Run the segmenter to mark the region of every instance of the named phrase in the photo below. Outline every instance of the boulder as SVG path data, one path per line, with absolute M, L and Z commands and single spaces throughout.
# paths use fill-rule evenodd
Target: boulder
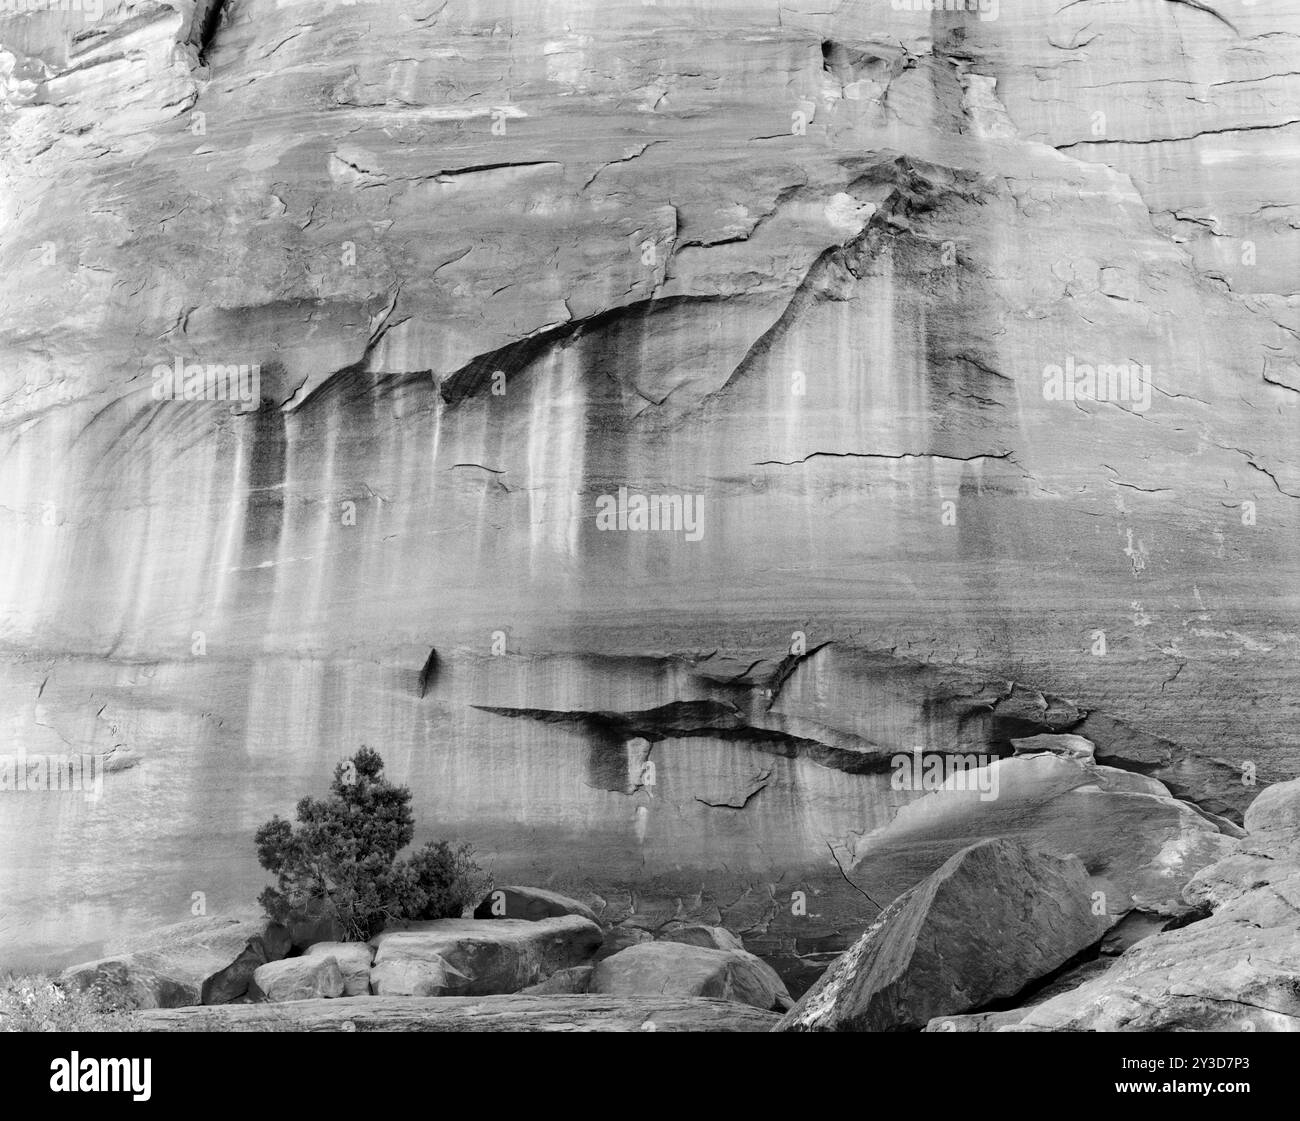
M 1134 908 L 1172 919 L 1193 910 L 1182 896 L 1182 888 L 1195 873 L 1233 851 L 1238 843 L 1194 808 L 1172 796 L 1158 780 L 1054 753 L 1042 753 L 998 759 L 976 773 L 977 783 L 968 774 L 903 806 L 889 823 L 847 843 L 846 869 L 855 883 L 877 900 L 892 900 L 930 874 L 955 853 L 981 837 L 1015 837 L 1032 846 L 1063 855 L 1074 854 L 1092 871 L 1104 877 L 1105 906 L 1116 917 Z
M 1010 1010 L 990 1011 L 940 1017 L 930 1021 L 923 1030 L 927 1032 L 990 1032 L 999 1030 L 1002 1026 L 1019 1024 L 1029 1007 L 1042 1003 L 1051 998 L 1074 989 L 1106 972 L 1112 964 L 1111 958 L 1098 958 L 1083 962 L 1065 971 L 1035 991 L 1022 1007 Z
M 726 928 L 701 924 L 687 924 L 671 928 L 659 933 L 658 940 L 724 950 L 744 950 L 744 944 L 738 936 Z
M 388 960 L 374 964 L 369 971 L 369 989 L 376 995 L 395 996 L 440 997 L 446 995 L 467 993 L 474 978 L 455 969 L 439 956 L 432 955 L 424 959 Z
M 603 942 L 594 959 L 598 961 L 621 952 L 629 947 L 654 941 L 653 934 L 637 925 L 619 924 L 606 931 Z
M 976 843 L 951 856 L 935 873 L 894 901 L 783 1018 L 779 1031 L 885 1031 L 919 1029 L 936 1017 L 963 1013 L 1013 996 L 1054 971 L 1101 938 L 1111 920 L 1092 913 L 1092 883 L 1078 858 L 1056 856 L 1011 839 L 1000 838 Z
M 999 1030 L 1064 1031 L 1283 1031 L 1300 1032 L 1300 872 L 1295 871 L 1289 877 L 1233 899 L 1206 919 L 1147 938 L 1133 946 L 1099 978 L 1027 1010 L 1014 1025 Z
M 1278 859 L 1267 854 L 1247 851 L 1234 853 L 1198 872 L 1183 889 L 1184 897 L 1188 902 L 1214 910 L 1257 889 L 1266 887 L 1276 881 L 1286 879 L 1296 871 L 1296 862 Z
M 370 980 L 376 993 L 394 993 L 394 985 L 412 981 L 466 995 L 509 994 L 540 982 L 558 970 L 588 963 L 604 940 L 596 923 L 575 914 L 537 920 L 499 919 L 491 922 L 469 919 L 443 919 L 411 924 L 405 929 L 384 932 L 371 941 L 375 954 Z M 397 970 L 383 967 L 414 962 L 426 964 L 432 968 Z
M 141 1031 L 217 1031 L 283 1029 L 308 1032 L 638 1032 L 768 1032 L 778 1020 L 775 1014 L 729 1001 L 687 997 L 530 996 L 519 994 L 483 997 L 447 997 L 435 1000 L 416 997 L 371 996 L 298 1001 L 283 1005 L 249 1004 L 202 1008 L 133 1012 L 133 1026 Z
M 1273 784 L 1261 791 L 1247 809 L 1244 818 L 1244 827 L 1253 846 L 1266 845 L 1283 851 L 1300 850 L 1300 778 Z
M 246 994 L 257 967 L 284 957 L 291 948 L 286 928 L 263 921 L 205 916 L 165 927 L 138 938 L 120 952 L 66 969 L 60 979 L 79 989 L 96 987 L 129 1008 L 166 1008 L 200 1004 L 228 1003 Z
M 520 919 L 532 921 L 567 915 L 577 915 L 599 925 L 596 914 L 585 904 L 555 892 L 539 888 L 516 886 L 496 887 L 478 906 L 473 913 L 474 919 Z
M 784 984 L 774 970 L 759 958 L 742 950 L 726 950 L 681 943 L 653 942 L 633 946 L 598 962 L 592 975 L 589 992 L 597 994 L 616 996 L 636 996 L 659 995 L 716 997 L 768 1010 L 787 1009 L 792 1003 Z
M 269 1002 L 280 1002 L 319 998 L 335 998 L 345 995 L 344 979 L 338 962 L 333 956 L 317 955 L 283 959 L 260 966 L 254 973 L 253 981 L 256 988 Z
M 588 993 L 594 966 L 586 965 L 559 970 L 544 980 L 520 991 L 526 995 L 573 994 Z
M 321 942 L 314 944 L 307 949 L 304 956 L 308 958 L 326 956 L 332 957 L 336 960 L 344 981 L 345 994 L 349 996 L 366 995 L 370 994 L 370 970 L 373 958 L 373 950 L 368 943 L 348 942 Z
M 996 1023 L 955 1030 L 1035 1031 L 1300 1031 L 1300 856 L 1295 829 L 1300 781 L 1267 787 L 1245 811 L 1248 836 L 1234 843 L 1236 851 L 1197 872 L 1183 890 L 1184 899 L 1196 910 L 1175 929 L 1164 929 L 1131 944 L 1106 972 L 1069 991 L 1002 1015 Z

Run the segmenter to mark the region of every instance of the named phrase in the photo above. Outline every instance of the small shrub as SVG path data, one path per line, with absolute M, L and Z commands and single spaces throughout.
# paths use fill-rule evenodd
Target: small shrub
M 0 977 L 0 1032 L 115 1032 L 131 1030 L 129 1019 L 120 1005 L 104 991 L 94 988 L 82 991 L 63 987 L 45 975 Z
M 255 838 L 260 864 L 276 875 L 276 886 L 266 888 L 258 899 L 272 920 L 288 924 L 307 916 L 334 915 L 348 940 L 365 941 L 394 920 L 452 917 L 490 888 L 490 880 L 473 861 L 469 845 L 437 841 L 428 844 L 403 861 L 396 858 L 414 835 L 410 790 L 384 779 L 382 757 L 364 746 L 350 760 L 336 766 L 328 799 L 303 798 L 296 807 L 297 827 L 277 816 L 258 830 Z

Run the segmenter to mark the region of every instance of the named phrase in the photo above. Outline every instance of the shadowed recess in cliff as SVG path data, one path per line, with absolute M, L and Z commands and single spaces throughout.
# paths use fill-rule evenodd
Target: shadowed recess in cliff
M 1227 766 L 1194 758 L 1174 743 L 1032 687 L 957 666 L 916 662 L 887 653 L 827 642 L 802 655 L 753 663 L 766 667 L 761 675 L 714 676 L 707 668 L 714 655 L 699 660 L 671 658 L 660 659 L 664 680 L 685 669 L 678 688 L 690 683 L 715 695 L 638 710 L 592 710 L 474 704 L 475 709 L 501 716 L 563 726 L 591 738 L 594 772 L 606 776 L 592 785 L 621 789 L 628 743 L 703 738 L 742 743 L 763 754 L 805 759 L 851 775 L 888 773 L 896 756 L 919 748 L 937 755 L 981 753 L 995 758 L 1012 755 L 1014 739 L 1071 731 L 1095 742 L 1097 762 L 1157 778 L 1202 811 L 1238 822 L 1247 797 L 1237 806 L 1218 794 L 1228 782 Z

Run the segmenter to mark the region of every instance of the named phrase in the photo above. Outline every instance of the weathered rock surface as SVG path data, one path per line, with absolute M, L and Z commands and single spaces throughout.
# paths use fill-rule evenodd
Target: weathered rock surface
M 1138 941 L 1096 978 L 1028 1008 L 977 1018 L 946 1028 L 932 1024 L 930 1030 L 1027 1031 L 1300 1031 L 1300 850 L 1293 824 L 1300 813 L 1300 780 L 1268 787 L 1247 814 L 1246 824 L 1254 828 L 1231 855 L 1199 872 L 1185 889 L 1188 901 L 1215 908 L 1212 914 L 1179 928 L 1160 932 Z
M 1300 860 L 1300 779 L 1273 784 L 1262 791 L 1246 812 L 1244 826 L 1250 842 L 1249 849 L 1264 850 L 1281 854 L 1291 854 Z
M 334 958 L 338 965 L 343 979 L 346 996 L 367 995 L 370 991 L 370 973 L 374 952 L 370 944 L 351 942 L 323 942 L 312 944 L 303 955 L 308 959 L 327 956 Z
M 283 1030 L 307 1031 L 596 1032 L 662 1031 L 667 1032 L 768 1032 L 779 1019 L 778 1015 L 731 1001 L 685 997 L 509 996 L 427 998 L 379 996 L 293 1002 L 287 1005 L 232 1005 L 135 1013 L 133 1022 L 141 1031 Z
M 1044 752 L 1056 753 L 1085 762 L 1095 762 L 1096 746 L 1091 741 L 1082 736 L 1067 734 L 1041 734 L 1033 736 L 1011 739 L 1015 755 L 1034 754 Z
M 586 965 L 558 970 L 542 981 L 521 990 L 522 995 L 579 994 L 588 993 L 594 966 Z
M 843 863 L 857 885 L 875 899 L 890 899 L 937 868 L 955 852 L 987 835 L 1015 837 L 1062 855 L 1075 854 L 1097 880 L 1107 912 L 1117 917 L 1133 909 L 1173 917 L 1191 909 L 1181 890 L 1192 874 L 1233 850 L 1237 842 L 1191 806 L 1170 796 L 1161 783 L 1146 777 L 1049 752 L 996 760 L 983 772 L 958 775 L 943 787 L 903 807 L 888 825 L 848 842 Z
M 722 949 L 679 943 L 652 942 L 630 947 L 598 962 L 590 980 L 589 993 L 616 996 L 703 996 L 724 999 L 768 1010 L 784 1010 L 793 1004 L 784 984 L 772 967 L 754 955 L 742 950 Z
M 479 905 L 474 912 L 474 919 L 508 918 L 513 919 L 536 920 L 567 915 L 576 915 L 598 924 L 597 916 L 587 905 L 558 893 L 535 887 L 507 886 L 495 888 Z
M 687 924 L 660 931 L 655 940 L 680 943 L 721 950 L 744 950 L 743 942 L 737 935 L 725 928 L 700 924 Z
M 338 960 L 334 956 L 316 955 L 284 959 L 261 966 L 254 972 L 253 983 L 256 991 L 272 1002 L 294 1001 L 318 998 L 335 998 L 345 996 L 345 984 Z
M 190 920 L 162 928 L 136 940 L 128 951 L 68 968 L 60 979 L 79 988 L 97 987 L 121 1001 L 125 1008 L 166 1008 L 201 1004 L 221 1004 L 243 997 L 260 966 L 283 958 L 290 948 L 288 934 L 283 927 L 261 921 L 211 917 Z
M 923 1028 L 935 1016 L 957 1014 L 1015 995 L 1100 939 L 1110 921 L 1092 912 L 1093 884 L 1079 861 L 1037 851 L 1010 839 L 979 842 L 954 855 L 934 874 L 895 901 L 782 1019 L 778 1031 L 891 1031 Z
M 80 960 L 173 914 L 199 884 L 214 899 L 253 899 L 265 881 L 248 839 L 362 742 L 380 744 L 418 819 L 472 841 L 500 878 L 610 901 L 602 919 L 680 899 L 689 919 L 739 930 L 794 979 L 853 940 L 869 910 L 831 858 L 914 798 L 888 788 L 888 756 L 917 746 L 1008 754 L 1010 737 L 1077 733 L 1212 812 L 1238 820 L 1252 793 L 1238 779 L 1251 762 L 1264 783 L 1297 774 L 1298 305 L 1295 4 L 1006 2 L 998 17 L 808 0 L 574 0 L 561 6 L 493 0 L 106 1 L 99 22 L 73 11 L 0 13 L 0 679 L 4 741 L 51 758 L 75 749 L 133 764 L 104 772 L 100 797 L 0 790 L 1 966 Z M 260 364 L 262 405 L 152 398 L 155 363 Z M 595 504 L 620 490 L 703 498 L 703 535 L 600 529 Z M 1132 360 L 1151 370 L 1148 400 L 1047 399 L 1047 366 Z M 951 854 L 946 842 L 904 882 L 863 881 L 882 905 Z
M 653 941 L 653 935 L 643 928 L 626 924 L 619 924 L 606 931 L 603 942 L 595 956 L 596 961 L 612 956 L 630 947 Z
M 376 996 L 395 996 L 438 997 L 453 994 L 463 994 L 469 990 L 474 978 L 454 968 L 439 956 L 433 955 L 422 959 L 387 960 L 373 965 L 369 972 L 369 988 Z
M 477 920 L 445 919 L 409 924 L 411 928 L 383 933 L 371 940 L 375 953 L 371 974 L 372 989 L 377 994 L 408 995 L 490 995 L 514 993 L 544 980 L 558 970 L 588 964 L 604 939 L 598 925 L 576 914 L 536 920 L 502 919 L 489 923 Z
M 1052 1031 L 1300 1031 L 1300 869 L 1294 869 L 1289 877 L 1227 903 L 1208 918 L 1182 928 L 1159 934 L 1135 944 L 1101 977 L 1031 1009 L 1013 1025 L 1015 1030 Z

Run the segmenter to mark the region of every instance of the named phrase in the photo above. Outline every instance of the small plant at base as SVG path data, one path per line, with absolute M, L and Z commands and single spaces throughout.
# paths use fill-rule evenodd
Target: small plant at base
M 389 783 L 383 776 L 383 760 L 377 752 L 363 746 L 351 759 L 336 766 L 328 799 L 303 798 L 296 807 L 297 827 L 277 815 L 258 830 L 255 838 L 260 864 L 277 876 L 277 886 L 266 888 L 258 899 L 272 920 L 288 924 L 301 917 L 328 914 L 337 920 L 347 940 L 366 941 L 393 920 L 455 917 L 490 888 L 490 880 L 473 861 L 469 845 L 434 841 L 400 862 L 397 854 L 411 842 L 414 832 L 410 789 Z
M 128 1020 L 120 1003 L 98 986 L 83 990 L 65 987 L 45 975 L 23 977 L 11 976 L 0 979 L 0 1032 L 113 1032 L 130 1030 Z

